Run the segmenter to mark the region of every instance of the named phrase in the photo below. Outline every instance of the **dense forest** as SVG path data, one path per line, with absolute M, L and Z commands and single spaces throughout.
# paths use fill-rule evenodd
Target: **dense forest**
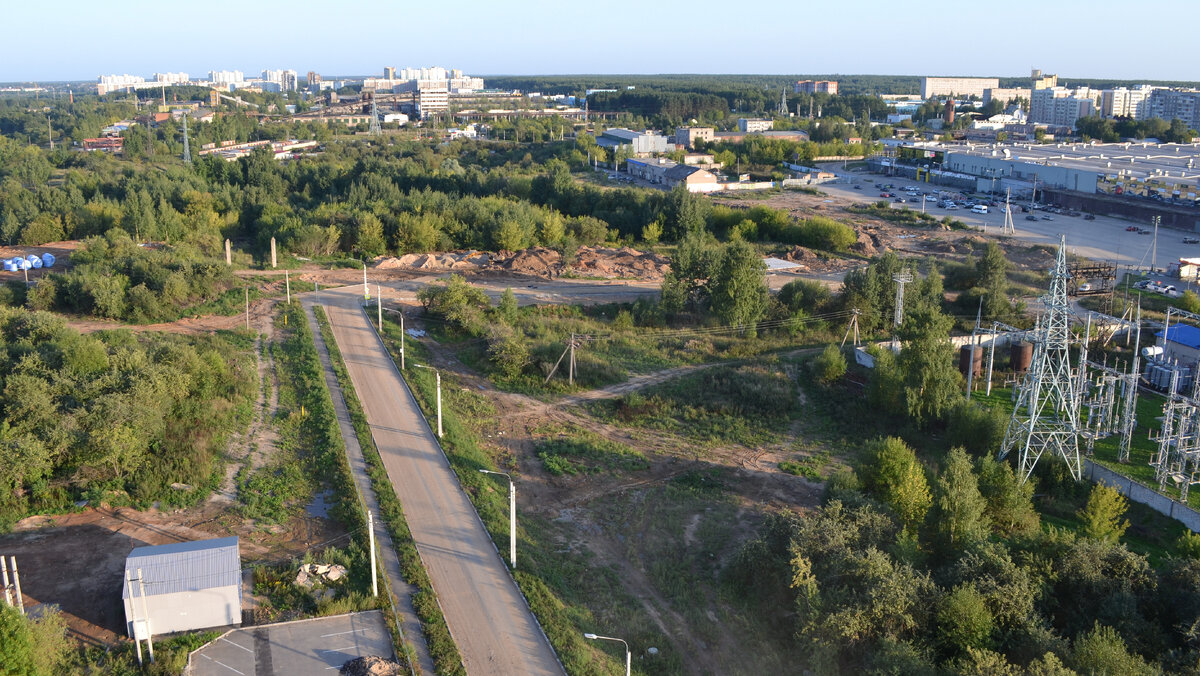
M 228 434 L 248 421 L 250 398 L 257 386 L 246 356 L 248 341 L 232 336 L 189 337 L 116 331 L 85 335 L 69 328 L 61 318 L 48 313 L 0 308 L 0 440 L 6 460 L 0 468 L 0 527 L 32 511 L 63 509 L 80 498 L 99 502 L 146 504 L 158 500 L 177 505 L 191 502 L 213 484 Z

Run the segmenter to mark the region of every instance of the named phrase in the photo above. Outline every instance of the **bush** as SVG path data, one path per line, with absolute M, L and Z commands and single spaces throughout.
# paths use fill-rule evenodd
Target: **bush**
M 802 221 L 799 225 L 799 244 L 812 248 L 833 251 L 844 251 L 857 242 L 857 235 L 851 227 L 828 218 L 819 216 L 815 216 Z
M 967 400 L 961 400 L 952 406 L 947 416 L 946 440 L 949 445 L 963 448 L 975 455 L 985 455 L 997 451 L 1002 443 L 1006 432 L 1008 420 L 1002 411 Z
M 830 384 L 839 379 L 844 375 L 847 369 L 846 359 L 839 348 L 830 343 L 813 362 L 813 371 L 818 380 L 824 384 Z
M 789 282 L 780 289 L 777 298 L 782 305 L 792 312 L 802 311 L 810 315 L 819 314 L 827 307 L 830 302 L 832 295 L 828 287 L 817 281 L 800 279 Z

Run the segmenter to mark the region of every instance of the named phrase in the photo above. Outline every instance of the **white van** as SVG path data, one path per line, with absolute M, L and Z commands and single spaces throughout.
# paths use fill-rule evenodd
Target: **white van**
M 988 208 L 986 205 L 978 204 L 971 208 L 971 212 L 981 214 L 988 214 Z

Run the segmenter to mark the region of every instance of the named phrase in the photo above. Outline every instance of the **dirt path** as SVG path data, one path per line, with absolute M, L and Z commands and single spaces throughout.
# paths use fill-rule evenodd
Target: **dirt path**
M 279 438 L 274 422 L 278 412 L 279 377 L 276 363 L 272 355 L 272 347 L 274 343 L 274 329 L 273 312 L 257 318 L 259 333 L 254 345 L 258 380 L 260 386 L 255 408 L 255 416 L 248 430 L 232 439 L 226 454 L 225 476 L 219 488 L 210 496 L 209 502 L 237 503 L 237 475 L 244 467 L 252 471 L 264 465 L 277 451 Z

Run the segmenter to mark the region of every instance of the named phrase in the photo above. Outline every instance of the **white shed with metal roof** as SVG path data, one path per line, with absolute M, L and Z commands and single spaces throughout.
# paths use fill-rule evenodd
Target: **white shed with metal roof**
M 127 556 L 122 594 L 129 636 L 142 639 L 155 635 L 241 624 L 242 581 L 238 537 L 215 539 L 136 548 Z

